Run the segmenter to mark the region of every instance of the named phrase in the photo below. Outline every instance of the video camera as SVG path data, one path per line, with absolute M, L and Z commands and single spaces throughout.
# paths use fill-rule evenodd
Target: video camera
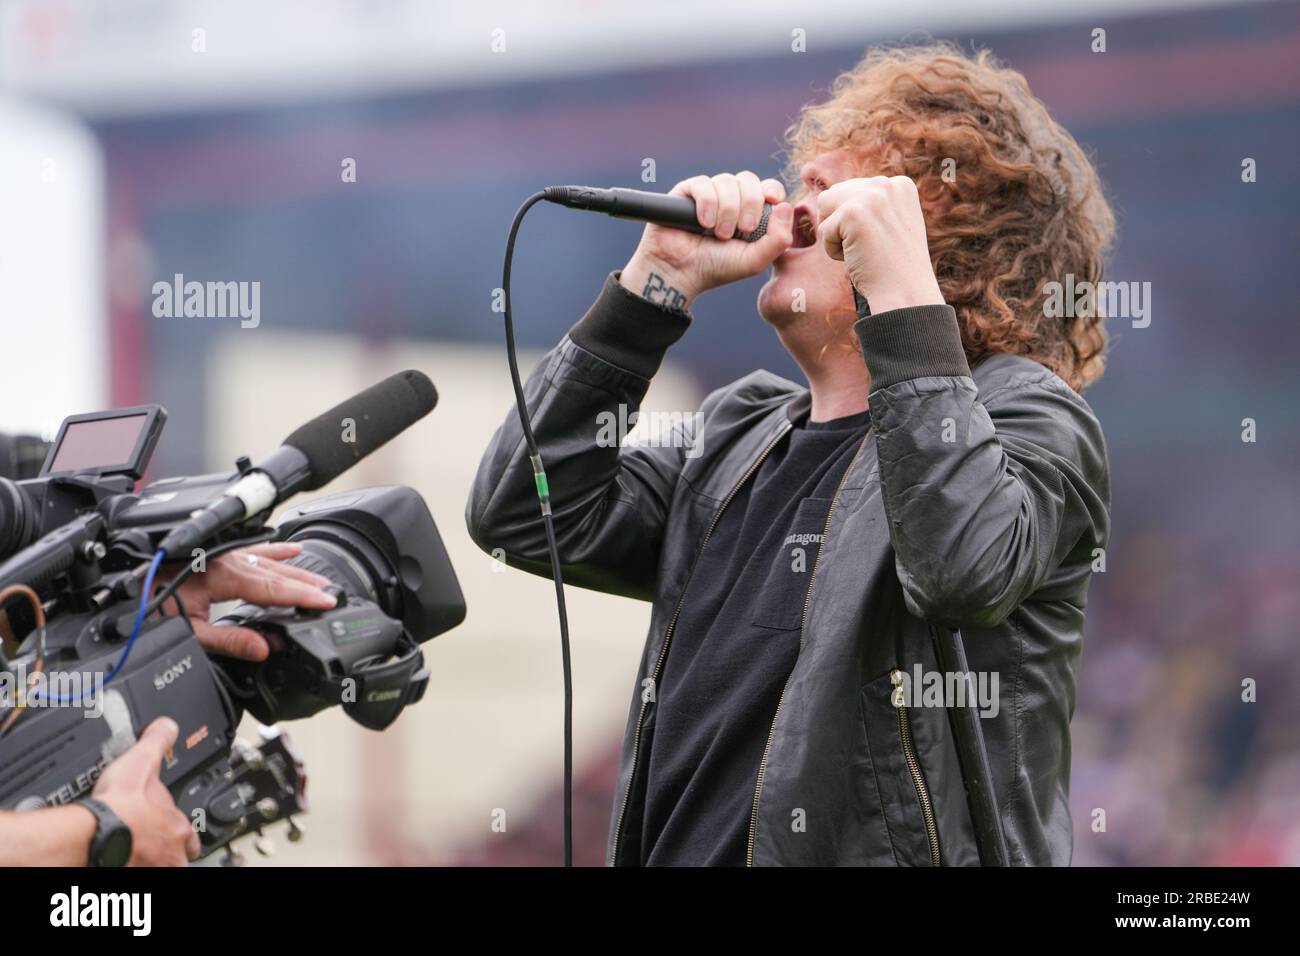
M 301 784 L 292 752 L 274 735 L 256 752 L 236 742 L 235 732 L 244 711 L 266 724 L 304 717 L 336 704 L 365 728 L 384 729 L 423 694 L 428 678 L 419 644 L 458 625 L 466 615 L 462 593 L 429 510 L 415 490 L 397 485 L 336 493 L 289 510 L 273 530 L 267 523 L 272 508 L 298 491 L 317 489 L 432 410 L 437 395 L 426 376 L 407 370 L 361 393 L 300 428 L 258 466 L 241 457 L 234 472 L 157 480 L 135 493 L 167 418 L 158 404 L 70 417 L 64 422 L 37 478 L 17 482 L 0 477 L 0 559 L 0 607 L 19 646 L 0 656 L 0 808 L 23 810 L 68 803 L 88 792 L 106 767 L 159 715 L 174 718 L 181 730 L 161 778 L 199 829 L 204 855 L 302 805 Z M 325 611 L 239 606 L 221 621 L 258 629 L 272 647 L 267 661 L 252 663 L 205 654 L 185 615 L 155 615 L 183 581 L 225 551 L 271 539 L 302 542 L 303 552 L 289 562 L 330 578 L 337 606 Z M 173 577 L 155 594 L 154 579 L 165 562 Z

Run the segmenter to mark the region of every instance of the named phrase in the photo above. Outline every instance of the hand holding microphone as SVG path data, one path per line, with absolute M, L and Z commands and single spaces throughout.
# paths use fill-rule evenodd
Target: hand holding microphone
M 660 225 L 648 224 L 635 253 L 620 275 L 620 282 L 631 291 L 666 306 L 686 310 L 701 292 L 761 273 L 793 243 L 793 209 L 785 200 L 785 187 L 775 179 L 760 180 L 753 172 L 694 177 L 676 184 L 668 195 L 693 199 L 699 224 L 712 234 L 698 234 Z M 765 233 L 753 242 L 733 241 L 736 236 L 753 232 L 759 225 L 766 205 L 771 205 Z
M 678 183 L 667 195 L 627 189 L 604 189 L 582 186 L 550 187 L 537 197 L 569 206 L 649 223 L 636 252 L 619 277 L 624 288 L 662 305 L 687 311 L 698 294 L 711 288 L 755 275 L 774 263 L 794 242 L 793 208 L 784 201 L 785 189 L 777 179 L 760 180 L 753 172 L 700 176 Z M 903 176 L 843 179 L 821 190 L 816 196 L 818 241 L 830 259 L 844 261 L 860 311 L 881 312 L 914 305 L 942 304 L 944 300 L 930 261 L 924 214 L 915 182 Z

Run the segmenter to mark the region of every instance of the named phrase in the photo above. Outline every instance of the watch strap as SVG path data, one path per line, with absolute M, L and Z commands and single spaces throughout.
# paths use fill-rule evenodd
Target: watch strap
M 132 845 L 131 833 L 127 826 L 107 804 L 91 797 L 85 797 L 76 802 L 92 812 L 96 818 L 97 824 L 96 831 L 90 845 L 89 856 L 89 864 L 94 867 L 124 867 L 130 858 Z M 105 856 L 116 849 L 111 858 Z M 125 841 L 117 834 L 125 834 Z M 121 849 L 124 842 L 125 854 Z

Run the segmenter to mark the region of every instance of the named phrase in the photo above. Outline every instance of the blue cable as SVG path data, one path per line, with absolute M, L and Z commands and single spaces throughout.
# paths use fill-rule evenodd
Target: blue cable
M 126 642 L 122 655 L 104 679 L 101 688 L 106 687 L 122 670 L 142 629 L 156 574 L 165 556 L 165 551 L 159 550 L 152 559 L 142 587 L 140 602 L 132 631 Z M 49 698 L 61 703 L 70 704 L 79 703 L 86 695 L 87 691 L 83 688 L 81 694 L 74 698 L 56 697 Z M 34 699 L 41 699 L 41 695 L 33 695 Z

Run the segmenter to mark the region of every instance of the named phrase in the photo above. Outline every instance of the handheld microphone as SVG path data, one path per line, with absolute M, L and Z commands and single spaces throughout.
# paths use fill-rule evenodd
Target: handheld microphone
M 429 377 L 418 371 L 407 369 L 351 397 L 296 429 L 273 454 L 248 470 L 215 501 L 172 529 L 158 545 L 171 558 L 179 557 L 226 528 L 261 513 L 297 493 L 322 487 L 429 413 L 437 403 L 437 393 Z M 345 432 L 353 440 L 344 440 Z
M 576 209 L 602 212 L 612 217 L 645 222 L 705 235 L 712 235 L 712 230 L 699 225 L 694 200 L 690 198 L 623 188 L 603 188 L 584 186 L 552 186 L 543 190 L 543 197 L 548 201 Z M 748 242 L 757 241 L 765 235 L 772 208 L 771 204 L 764 204 L 760 220 L 755 229 L 746 233 L 736 233 L 732 238 Z

